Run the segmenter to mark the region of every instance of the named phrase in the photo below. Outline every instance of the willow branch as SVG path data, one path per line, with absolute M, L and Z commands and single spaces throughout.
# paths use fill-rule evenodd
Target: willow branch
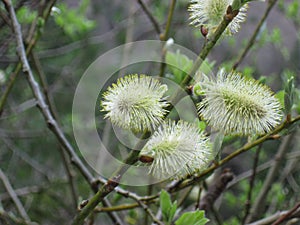
M 89 201 L 85 207 L 80 212 L 75 218 L 73 222 L 73 225 L 83 224 L 84 220 L 94 209 L 104 198 L 118 186 L 119 182 L 123 175 L 128 169 L 132 165 L 137 162 L 139 153 L 138 151 L 132 151 L 121 167 L 117 169 L 113 175 L 99 190 Z M 223 19 L 221 23 L 214 34 L 212 40 L 208 41 L 202 50 L 190 74 L 191 75 L 197 71 L 202 62 L 206 57 L 228 25 L 237 14 L 235 10 L 227 10 L 227 12 Z M 168 18 L 169 24 L 171 24 L 171 20 L 176 1 L 172 0 L 171 9 Z M 190 82 L 191 79 L 188 75 L 184 80 L 182 84 L 183 86 Z M 169 29 L 167 24 L 165 34 L 164 38 L 168 35 Z M 179 96 L 175 93 L 175 98 Z M 234 0 L 234 3 L 238 0 Z
M 226 14 L 224 15 L 222 20 L 220 24 L 218 26 L 216 30 L 213 34 L 211 38 L 206 42 L 205 43 L 190 72 L 189 71 L 190 76 L 186 76 L 181 85 L 183 87 L 189 84 L 192 79 L 192 77 L 197 71 L 201 65 L 215 45 L 221 36 L 222 34 L 230 23 L 238 14 L 235 14 L 235 13 L 237 9 L 232 10 L 232 8 L 230 5 L 229 7 L 231 10 L 227 10 Z M 236 5 L 237 0 L 234 0 L 232 4 L 232 5 Z
M 168 14 L 165 30 L 163 34 L 162 33 L 160 38 L 162 41 L 166 41 L 168 38 L 170 29 L 173 16 L 176 3 L 176 0 L 171 0 L 171 2 Z
M 214 164 L 207 169 L 203 171 L 200 175 L 189 178 L 180 182 L 178 182 L 168 187 L 168 192 L 175 192 L 182 189 L 194 184 L 202 180 L 202 179 L 210 174 L 216 169 L 225 164 L 232 159 L 247 151 L 260 144 L 270 139 L 273 139 L 273 135 L 277 134 L 284 129 L 288 128 L 290 126 L 300 120 L 300 116 L 298 116 L 289 122 L 286 121 L 279 126 L 271 132 L 263 136 L 252 142 L 246 144 L 242 147 L 238 149 L 234 152 L 229 155 L 216 164 Z
M 261 28 L 269 14 L 275 4 L 276 4 L 277 0 L 271 0 L 268 2 L 268 6 L 263 16 L 259 22 L 255 30 L 247 44 L 246 48 L 244 50 L 235 63 L 232 69 L 234 70 L 238 67 L 249 51 L 253 46 L 259 33 Z
M 160 36 L 160 40 L 163 41 L 167 41 L 169 34 L 169 32 L 172 20 L 175 7 L 176 3 L 176 0 L 171 0 L 171 2 L 168 15 L 167 21 L 164 33 L 161 33 Z M 160 71 L 159 76 L 162 77 L 163 77 L 166 65 L 165 62 L 165 57 L 166 51 L 163 46 L 162 53 L 162 62 L 160 66 Z

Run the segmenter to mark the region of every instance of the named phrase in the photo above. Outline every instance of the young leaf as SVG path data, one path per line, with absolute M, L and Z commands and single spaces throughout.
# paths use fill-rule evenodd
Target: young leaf
M 168 220 L 169 212 L 172 206 L 172 201 L 171 203 L 170 195 L 164 190 L 162 190 L 160 196 L 160 205 L 162 212 L 163 217 L 166 222 Z
M 179 83 L 182 81 L 185 75 L 185 73 L 188 73 L 191 69 L 193 65 L 193 61 L 179 51 L 176 51 L 176 53 L 171 53 L 173 52 L 168 51 L 166 55 L 166 63 L 173 74 L 176 82 Z
M 206 217 L 205 219 L 204 211 L 195 211 L 193 212 L 187 212 L 181 215 L 181 216 L 175 223 L 175 225 L 204 225 L 209 221 Z
M 294 103 L 295 88 L 294 83 L 294 76 L 293 72 L 289 71 L 286 71 L 284 74 L 284 81 L 285 85 L 284 90 L 285 91 L 284 102 L 285 110 L 286 114 L 290 114 Z
M 170 209 L 169 213 L 169 217 L 168 224 L 171 224 L 172 221 L 176 212 L 177 208 L 177 202 L 175 201 Z

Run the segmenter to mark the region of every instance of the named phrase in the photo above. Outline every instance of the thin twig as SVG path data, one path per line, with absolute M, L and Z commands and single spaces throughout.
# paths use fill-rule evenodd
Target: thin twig
M 17 196 L 24 196 L 35 193 L 38 193 L 47 188 L 44 186 L 28 186 L 30 187 L 25 187 L 17 189 L 14 190 Z M 0 202 L 4 200 L 10 199 L 12 197 L 8 194 L 10 193 L 4 193 L 0 194 Z
M 12 143 L 9 139 L 3 138 L 2 139 L 2 140 L 7 147 L 9 149 L 22 160 L 32 167 L 32 168 L 38 172 L 48 181 L 50 180 L 51 174 L 49 173 L 49 169 L 44 166 L 34 159 L 27 154 L 24 150 L 20 149 Z
M 285 214 L 281 216 L 273 223 L 271 224 L 274 225 L 278 225 L 280 224 L 287 219 L 296 211 L 297 211 L 300 206 L 300 203 L 297 203 L 294 207 Z
M 238 67 L 245 57 L 251 48 L 252 48 L 259 33 L 261 28 L 269 14 L 271 10 L 277 1 L 278 0 L 269 0 L 267 9 L 266 10 L 263 16 L 259 22 L 255 30 L 247 44 L 246 48 L 244 49 L 242 53 L 239 57 L 238 59 L 234 64 L 232 69 L 234 70 Z
M 287 214 L 290 211 L 286 210 L 288 211 L 283 211 L 277 212 L 274 214 L 263 219 L 253 222 L 249 224 L 246 225 L 269 225 L 271 224 L 278 219 L 283 216 Z M 293 214 L 289 216 L 289 220 L 291 218 L 299 218 L 300 214 L 300 211 L 298 207 L 298 211 L 297 209 Z
M 249 213 L 250 213 L 251 203 L 251 199 L 254 186 L 254 182 L 256 177 L 257 170 L 259 158 L 259 154 L 262 147 L 262 145 L 261 143 L 256 151 L 254 159 L 253 164 L 252 174 L 250 178 L 248 194 L 247 195 L 247 199 L 245 205 L 245 214 L 242 221 L 242 224 L 245 224 L 247 218 Z
M 176 0 L 171 0 L 170 6 L 169 10 L 166 24 L 165 31 L 160 38 L 162 41 L 166 41 L 168 38 L 170 29 L 173 16 L 176 3 Z
M 161 33 L 160 25 L 159 24 L 153 15 L 150 11 L 145 3 L 141 0 L 137 0 L 137 1 L 140 5 L 142 9 L 145 13 L 153 25 L 154 28 L 157 34 L 160 35 Z
M 263 208 L 264 209 L 266 197 L 271 188 L 272 185 L 275 178 L 277 177 L 278 173 L 279 165 L 284 158 L 284 156 L 288 149 L 294 134 L 295 133 L 293 133 L 288 136 L 284 137 L 284 138 L 277 152 L 274 160 L 274 164 L 272 166 L 269 170 L 266 178 L 265 179 L 263 186 L 260 191 L 255 201 L 249 216 L 246 221 L 248 223 L 259 218 L 259 216 L 263 214 L 264 212 Z
M 161 33 L 160 38 L 161 41 L 166 41 L 168 39 L 169 33 L 170 28 L 172 20 L 175 7 L 176 3 L 176 0 L 171 0 L 169 11 L 168 15 L 165 29 L 164 33 Z M 160 71 L 159 76 L 162 77 L 164 76 L 165 66 L 166 68 L 165 59 L 166 51 L 163 46 L 162 53 L 162 61 L 160 65 Z
M 48 90 L 49 90 L 47 81 L 46 76 L 42 68 L 41 62 L 34 52 L 32 51 L 30 55 L 31 55 L 32 61 L 37 73 L 40 80 L 41 86 L 42 87 L 46 102 L 49 107 L 49 110 L 57 122 L 58 120 L 58 116 L 55 105 L 50 95 Z M 61 146 L 59 146 L 62 159 L 66 172 L 69 182 L 72 198 L 73 205 L 75 210 L 77 207 L 77 195 L 75 186 L 74 181 L 74 176 L 69 165 L 69 159 L 68 159 L 66 154 Z
M 0 178 L 2 181 L 5 187 L 5 188 L 11 197 L 11 198 L 15 204 L 22 218 L 26 221 L 31 221 L 27 213 L 18 197 L 13 188 L 8 179 L 1 169 L 0 170 Z
M 8 213 L 4 211 L 1 208 L 0 211 L 0 223 L 3 219 L 6 223 L 6 224 L 23 225 L 39 225 L 35 222 L 26 221 L 20 218 L 18 218 L 14 215 L 12 213 Z

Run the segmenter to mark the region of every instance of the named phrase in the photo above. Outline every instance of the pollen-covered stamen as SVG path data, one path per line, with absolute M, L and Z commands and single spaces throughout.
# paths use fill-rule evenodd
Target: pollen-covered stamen
M 199 129 L 196 125 L 181 121 L 177 123 L 169 121 L 163 123 L 153 135 L 141 151 L 140 154 L 140 158 L 144 156 L 154 158 L 149 168 L 149 172 L 155 177 L 159 179 L 173 178 L 173 179 L 185 177 L 185 176 L 199 171 L 205 169 L 212 157 L 211 147 L 207 138 Z
M 259 102 L 254 102 L 252 99 L 247 96 L 241 96 L 236 93 L 233 90 L 231 93 L 225 90 L 223 92 L 224 102 L 226 107 L 228 111 L 234 113 L 238 113 L 242 116 L 248 118 L 251 116 L 255 117 L 256 119 L 260 119 L 264 117 L 267 113 L 263 106 L 258 103 Z M 238 109 L 237 111 L 235 110 Z
M 118 79 L 116 84 L 112 84 L 103 95 L 103 99 L 101 103 L 103 108 L 102 111 L 106 111 L 108 113 L 104 117 L 110 119 L 112 123 L 125 129 L 130 129 L 138 132 L 143 131 L 151 130 L 161 123 L 167 111 L 165 108 L 169 105 L 168 104 L 163 96 L 168 89 L 166 85 L 162 84 L 156 79 L 149 76 L 141 75 L 140 76 L 136 75 L 129 75 Z
M 243 5 L 239 10 L 235 10 L 231 13 L 227 15 L 227 10 L 232 4 L 234 0 L 192 0 L 188 10 L 190 13 L 190 24 L 196 27 L 204 27 L 208 30 L 208 35 L 212 34 L 216 29 L 223 19 L 224 15 L 229 16 L 231 21 L 226 29 L 225 34 L 229 35 L 237 33 L 240 28 L 240 23 L 244 22 L 246 19 L 247 4 Z
M 202 118 L 207 121 L 210 126 L 227 134 L 252 135 L 263 134 L 270 131 L 280 123 L 282 117 L 281 110 L 281 105 L 274 95 L 274 93 L 266 86 L 259 83 L 255 80 L 242 77 L 240 74 L 233 72 L 225 74 L 224 70 L 219 70 L 216 80 L 203 80 L 200 85 L 203 89 L 205 98 L 198 106 L 199 113 Z

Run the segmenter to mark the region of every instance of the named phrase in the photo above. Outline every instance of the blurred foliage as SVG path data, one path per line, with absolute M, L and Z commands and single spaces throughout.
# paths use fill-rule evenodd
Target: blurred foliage
M 88 31 L 94 28 L 96 25 L 95 21 L 90 20 L 86 18 L 86 12 L 89 5 L 90 0 L 82 0 L 79 5 L 78 8 L 72 9 L 71 9 L 64 3 L 59 3 L 52 11 L 55 21 L 57 24 L 59 26 L 63 29 L 65 33 L 73 39 L 78 39 L 84 35 Z

